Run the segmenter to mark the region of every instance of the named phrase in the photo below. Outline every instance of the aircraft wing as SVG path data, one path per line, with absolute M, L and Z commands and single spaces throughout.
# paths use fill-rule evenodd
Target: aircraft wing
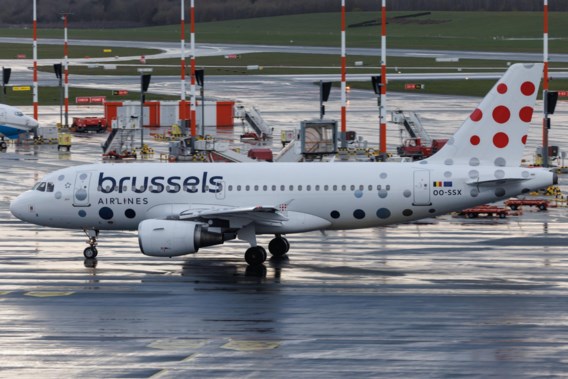
M 262 206 L 236 207 L 204 205 L 196 205 L 191 208 L 183 211 L 179 215 L 179 220 L 199 220 L 220 219 L 229 221 L 238 219 L 251 221 L 260 224 L 279 224 L 289 219 L 281 213 L 280 209 L 273 206 Z

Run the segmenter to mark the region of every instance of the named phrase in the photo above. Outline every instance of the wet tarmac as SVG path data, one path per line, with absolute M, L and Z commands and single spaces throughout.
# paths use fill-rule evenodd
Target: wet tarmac
M 231 243 L 201 250 L 197 255 L 170 259 L 149 258 L 140 253 L 135 232 L 102 232 L 97 261 L 82 259 L 85 238 L 82 232 L 52 229 L 26 224 L 12 217 L 8 210 L 9 201 L 34 184 L 44 173 L 66 166 L 99 161 L 101 135 L 76 136 L 71 153 L 59 152 L 52 146 L 14 148 L 0 155 L 0 342 L 0 377 L 226 378 L 322 378 L 456 378 L 566 377 L 568 329 L 568 256 L 566 249 L 568 222 L 566 208 L 550 208 L 547 212 L 525 209 L 523 214 L 505 219 L 462 219 L 448 216 L 398 226 L 344 232 L 310 233 L 289 236 L 291 251 L 287 260 L 266 262 L 263 268 L 250 269 L 243 260 L 245 243 Z M 306 84 L 288 86 L 299 98 L 277 105 L 279 81 L 246 84 L 251 91 L 247 100 L 258 104 L 266 119 L 274 124 L 277 132 L 317 113 L 317 102 L 307 104 Z M 468 113 L 477 99 L 431 98 L 413 104 L 427 122 L 440 127 L 431 133 L 449 134 Z M 349 116 L 362 135 L 376 140 L 372 99 L 361 105 L 353 99 L 369 96 L 354 90 Z M 415 97 L 393 95 L 393 106 L 408 104 Z M 227 97 L 243 88 L 231 83 L 222 90 Z M 389 146 L 399 142 L 395 131 L 389 139 Z M 568 178 L 561 177 L 560 187 L 566 192 Z M 260 243 L 267 245 L 269 238 L 260 237 Z

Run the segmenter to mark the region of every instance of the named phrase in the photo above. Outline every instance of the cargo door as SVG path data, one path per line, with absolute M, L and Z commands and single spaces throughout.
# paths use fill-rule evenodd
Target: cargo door
M 85 171 L 83 172 L 78 172 L 76 175 L 73 193 L 73 205 L 77 207 L 90 207 L 89 191 L 89 187 L 91 179 L 92 173 L 93 172 Z
M 430 172 L 427 170 L 418 170 L 414 172 L 414 201 L 413 205 L 420 206 L 426 206 L 431 205 L 430 196 Z

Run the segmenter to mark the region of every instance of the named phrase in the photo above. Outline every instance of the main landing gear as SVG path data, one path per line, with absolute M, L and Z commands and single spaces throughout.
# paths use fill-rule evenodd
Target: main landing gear
M 97 239 L 99 232 L 99 230 L 95 229 L 85 229 L 83 230 L 89 239 L 85 242 L 90 245 L 88 246 L 90 247 L 85 248 L 83 252 L 85 258 L 88 259 L 95 259 L 98 253 L 96 246 L 97 244 Z
M 268 248 L 272 256 L 276 258 L 281 258 L 289 251 L 290 247 L 288 240 L 280 235 L 276 235 L 276 237 L 270 241 Z M 261 246 L 253 246 L 246 250 L 245 257 L 246 262 L 250 265 L 259 265 L 265 262 L 267 258 L 267 254 L 265 249 Z

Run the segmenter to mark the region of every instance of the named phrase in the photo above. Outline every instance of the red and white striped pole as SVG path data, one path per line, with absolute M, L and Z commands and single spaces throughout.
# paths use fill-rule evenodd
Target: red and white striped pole
M 346 124 L 346 31 L 345 33 L 346 25 L 346 13 L 345 0 L 342 0 L 341 5 L 341 135 L 341 147 L 347 147 L 346 134 L 347 129 Z
M 381 43 L 381 84 L 380 102 L 381 106 L 379 111 L 380 113 L 380 134 L 379 149 L 380 153 L 386 153 L 387 150 L 386 145 L 386 90 L 387 82 L 386 77 L 387 73 L 386 66 L 386 26 L 387 22 L 386 13 L 386 0 L 382 0 Z
M 181 0 L 181 63 L 181 101 L 185 101 L 186 97 L 185 68 L 186 61 L 185 56 L 185 5 L 184 7 L 185 0 Z
M 36 7 L 37 0 L 33 0 L 33 115 L 35 120 L 38 120 L 38 83 L 37 60 L 37 5 Z
M 69 84 L 68 77 L 69 73 L 68 68 L 68 14 L 63 14 L 64 28 L 64 107 L 65 123 L 65 127 L 68 128 L 69 126 L 68 120 L 69 110 Z
M 548 67 L 548 59 L 549 61 L 548 52 L 548 0 L 544 0 L 544 22 L 543 45 L 543 77 L 544 75 L 543 84 L 543 112 L 542 135 L 543 142 L 542 143 L 542 158 L 543 160 L 542 167 L 548 167 L 548 134 L 549 120 L 547 108 L 547 102 L 546 100 L 549 88 Z
M 190 108 L 191 130 L 191 136 L 194 137 L 197 135 L 196 124 L 196 93 L 195 62 L 195 56 L 196 52 L 195 49 L 195 15 L 194 0 L 191 0 L 191 10 L 190 14 L 191 30 L 190 45 L 191 43 L 191 101 Z

